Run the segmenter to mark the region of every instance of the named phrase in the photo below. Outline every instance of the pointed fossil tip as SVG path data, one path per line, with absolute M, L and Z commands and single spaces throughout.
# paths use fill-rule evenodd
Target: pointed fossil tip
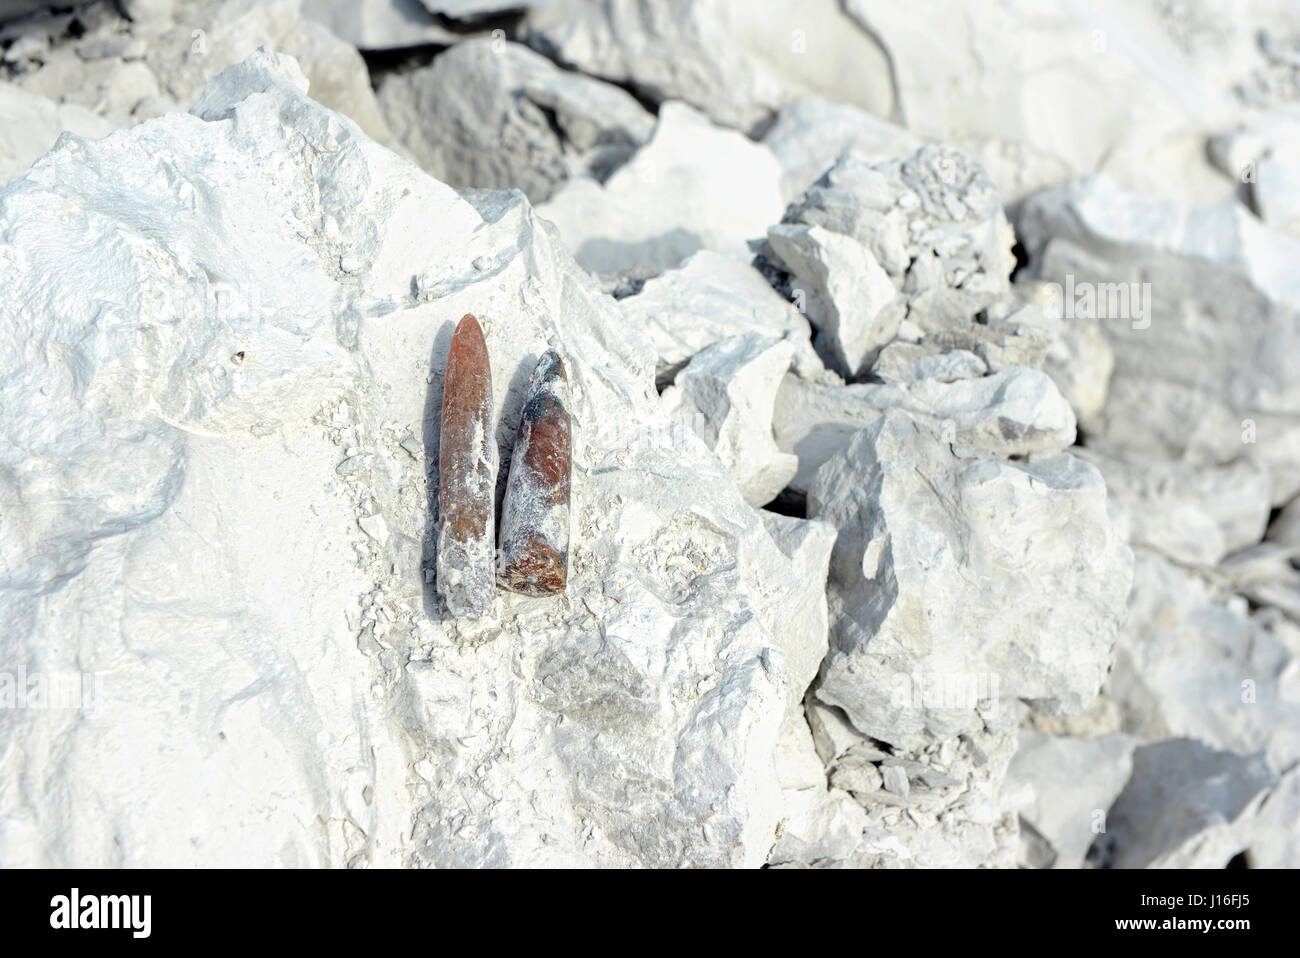
M 534 376 L 540 382 L 549 381 L 557 378 L 567 382 L 567 370 L 564 363 L 556 349 L 550 348 L 542 356 L 535 367 Z
M 466 313 L 460 320 L 457 326 L 457 331 L 468 324 L 472 324 L 475 326 L 480 326 L 475 316 L 470 313 Z

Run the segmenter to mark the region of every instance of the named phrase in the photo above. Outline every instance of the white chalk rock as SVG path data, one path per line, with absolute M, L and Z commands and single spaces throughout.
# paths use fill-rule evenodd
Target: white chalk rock
M 683 100 L 708 114 L 715 122 L 747 131 L 789 102 L 804 94 L 819 94 L 878 115 L 890 115 L 893 104 L 891 68 L 875 40 L 835 3 L 800 3 L 794 8 L 778 0 L 758 0 L 740 5 L 724 0 L 600 0 L 551 0 L 530 10 L 523 24 L 529 43 L 559 61 L 589 74 L 613 79 L 656 101 Z
M 767 243 L 782 263 L 817 298 L 808 311 L 809 320 L 819 329 L 819 343 L 824 343 L 823 352 L 829 353 L 837 370 L 845 376 L 856 376 L 870 365 L 882 346 L 893 339 L 906 310 L 888 275 L 867 248 L 851 238 L 817 226 L 801 224 L 779 224 L 767 230 Z
M 620 161 L 648 139 L 655 120 L 628 92 L 606 83 L 561 69 L 522 45 L 485 38 L 459 43 L 418 70 L 386 76 L 377 96 L 392 133 L 422 169 L 454 187 L 519 188 L 536 204 L 545 200 L 572 172 L 584 170 L 588 162 L 611 162 L 610 149 Z M 589 154 L 600 148 L 599 160 Z
M 872 367 L 872 375 L 887 383 L 913 383 L 926 380 L 933 380 L 943 383 L 951 383 L 961 380 L 983 377 L 989 371 L 986 362 L 973 352 L 963 349 L 940 353 L 932 353 L 919 344 L 896 340 L 883 350 Z
M 1132 753 L 1138 742 L 1128 735 L 1114 734 L 1088 739 L 1051 735 L 1025 729 L 1020 733 L 1018 749 L 1008 769 L 1004 790 L 1010 793 L 1023 788 L 1028 793 L 1017 809 L 1021 818 L 1050 843 L 1053 856 L 1050 868 L 1083 868 L 1089 847 L 1106 825 L 1106 813 L 1129 780 L 1132 769 Z
M 1192 207 L 1122 192 L 1107 178 L 1091 177 L 1034 196 L 1024 202 L 1017 226 L 1038 279 L 1057 283 L 1058 304 L 1068 317 L 1096 322 L 1110 341 L 1115 361 L 1104 409 L 1089 426 L 1089 445 L 1122 455 L 1183 459 L 1197 466 L 1248 458 L 1264 466 L 1271 476 L 1273 504 L 1283 503 L 1300 491 L 1300 308 L 1300 240 L 1267 228 L 1238 204 Z
M 65 103 L 78 104 L 102 116 L 112 127 L 126 127 L 165 113 L 187 110 L 211 78 L 263 45 L 296 58 L 311 84 L 312 97 L 351 118 L 372 138 L 386 142 L 389 135 L 370 84 L 368 68 L 356 49 L 313 20 L 303 18 L 300 0 L 220 0 L 214 4 L 189 1 L 173 10 L 158 8 L 123 32 L 124 22 L 107 16 L 74 44 L 54 45 L 43 59 L 42 65 L 15 78 L 23 87 Z
M 1283 232 L 1300 237 L 1300 166 L 1293 159 L 1289 162 L 1278 157 L 1271 156 L 1256 163 L 1251 190 L 1251 196 L 1254 207 L 1265 223 Z
M 1089 856 L 1090 865 L 1120 868 L 1222 868 L 1249 844 L 1260 804 L 1278 779 L 1264 756 L 1219 751 L 1191 738 L 1172 738 L 1135 749 L 1132 776 L 1110 810 L 1104 834 L 1098 836 Z
M 1240 753 L 1266 752 L 1280 769 L 1300 759 L 1300 628 L 1268 609 L 1251 615 L 1243 598 L 1226 595 L 1200 577 L 1154 555 L 1138 553 L 1127 619 L 1116 648 L 1114 668 L 1106 684 L 1105 697 L 1120 706 L 1124 730 L 1149 741 L 1171 735 L 1194 737 L 1214 747 Z
M 833 526 L 816 520 L 801 519 L 763 510 L 762 520 L 774 543 L 793 563 L 799 587 L 791 593 L 794 605 L 786 611 L 786 619 L 795 626 L 784 645 L 791 698 L 790 712 L 798 712 L 802 721 L 804 693 L 815 678 L 828 649 L 829 622 L 825 589 L 831 554 L 837 534 Z
M 783 806 L 772 753 L 791 695 L 785 661 L 815 655 L 816 636 L 795 616 L 822 586 L 784 555 L 713 456 L 659 412 L 649 349 L 516 192 L 456 194 L 305 96 L 306 79 L 291 59 L 261 51 L 215 79 L 190 115 L 171 115 L 92 143 L 71 136 L 0 194 L 0 330 L 0 457 L 0 597 L 10 658 L 34 674 L 98 678 L 93 709 L 0 709 L 0 780 L 27 784 L 0 792 L 0 860 L 16 865 L 760 865 L 773 845 Z M 453 325 L 468 311 L 482 319 L 492 360 L 498 448 L 509 451 L 530 369 L 549 346 L 569 361 L 574 408 L 573 537 L 568 593 L 550 600 L 499 594 L 497 622 L 444 619 L 428 581 L 442 368 Z
M 800 465 L 796 456 L 778 450 L 772 436 L 772 412 L 778 387 L 790 367 L 794 349 L 787 341 L 751 334 L 715 343 L 695 355 L 661 396 L 661 406 L 673 421 L 697 434 L 720 459 L 749 503 L 760 506 L 772 500 L 789 482 Z
M 1003 696 L 1031 700 L 1041 712 L 1079 712 L 1094 698 L 1105 676 L 1132 576 L 1131 555 L 1107 516 L 1105 486 L 1096 469 L 1065 453 L 1010 463 L 969 447 L 955 447 L 936 430 L 903 411 L 890 409 L 819 469 L 809 489 L 808 512 L 840 529 L 829 573 L 833 642 L 816 692 L 821 701 L 842 707 L 858 730 L 892 744 L 913 748 L 966 731 L 979 723 L 977 708 Z
M 1061 451 L 1075 442 L 1075 420 L 1069 405 L 1046 374 L 1026 367 L 1011 367 L 991 375 L 947 381 L 937 378 L 891 383 L 838 386 L 808 382 L 793 373 L 784 377 L 776 397 L 772 428 L 778 449 L 798 456 L 798 469 L 790 485 L 798 491 L 807 491 L 821 465 L 846 448 L 858 431 L 879 421 L 887 409 L 903 409 L 938 432 L 944 442 L 978 447 L 1004 457 Z
M 1300 819 L 1300 765 L 1283 773 L 1278 783 L 1263 801 L 1251 825 L 1247 859 L 1251 868 L 1300 868 L 1300 828 L 1296 827 Z
M 929 145 L 903 157 L 878 162 L 852 152 L 843 155 L 786 213 L 782 223 L 768 230 L 765 256 L 792 276 L 786 283 L 792 296 L 806 298 L 808 319 L 821 330 L 820 351 L 833 359 L 842 374 L 853 377 L 867 370 L 881 348 L 897 336 L 903 319 L 921 334 L 949 335 L 953 329 L 972 325 L 976 315 L 1009 294 L 1013 237 L 994 186 L 977 163 L 959 151 Z
M 26 171 L 36 159 L 52 148 L 61 133 L 67 131 L 84 137 L 95 138 L 105 135 L 113 129 L 110 124 L 84 107 L 73 104 L 61 104 L 44 96 L 28 92 L 12 84 L 0 82 L 0 188 L 18 174 Z
M 794 347 L 794 365 L 801 375 L 813 381 L 826 373 L 811 346 L 809 325 L 791 303 L 776 293 L 755 268 L 737 259 L 704 249 L 692 255 L 681 266 L 646 281 L 639 291 L 618 301 L 627 323 L 649 339 L 655 350 L 657 378 L 666 383 L 697 352 L 722 340 L 754 333 L 785 339 Z
M 838 788 L 828 788 L 825 771 L 814 747 L 807 723 L 801 711 L 794 714 L 783 724 L 778 742 L 776 762 L 782 788 L 784 810 L 776 841 L 766 862 L 770 866 L 795 867 L 823 867 L 852 864 L 854 855 L 862 843 L 868 824 L 866 811 L 846 792 Z
M 780 168 L 770 150 L 737 132 L 716 127 L 689 105 L 674 102 L 663 104 L 651 140 L 602 184 L 586 176 L 569 179 L 537 213 L 554 222 L 580 265 L 599 276 L 652 276 L 674 267 L 700 249 L 716 250 L 747 262 L 751 256 L 746 241 L 762 236 L 768 225 L 780 217 L 783 206 L 779 188 Z
M 782 108 L 761 141 L 775 153 L 782 170 L 782 193 L 787 202 L 795 201 L 831 168 L 843 154 L 850 151 L 874 163 L 910 155 L 923 144 L 911 133 L 861 109 L 815 96 L 806 96 Z
M 1179 461 L 1116 457 L 1085 448 L 1076 453 L 1097 468 L 1105 479 L 1110 496 L 1128 512 L 1131 545 L 1149 548 L 1185 565 L 1214 566 L 1231 553 L 1259 542 L 1264 536 L 1270 512 L 1271 487 L 1269 476 L 1257 465 L 1245 459 L 1224 466 L 1194 466 Z
M 847 0 L 843 8 L 874 35 L 890 58 L 897 99 L 895 120 L 922 138 L 950 143 L 980 157 L 1010 204 L 1034 190 L 1080 174 L 1106 169 L 1135 191 L 1183 199 L 1210 194 L 1228 198 L 1233 187 L 1205 159 L 1204 131 L 1224 128 L 1238 117 L 1242 106 L 1234 93 L 1246 63 L 1256 61 L 1255 32 L 1287 15 L 1279 3 L 1251 12 L 1199 4 L 1192 9 L 1149 4 L 1078 4 L 1063 0 L 1043 0 L 1029 19 L 1018 0 L 990 0 L 974 17 L 964 0 L 935 0 L 921 11 L 906 5 Z

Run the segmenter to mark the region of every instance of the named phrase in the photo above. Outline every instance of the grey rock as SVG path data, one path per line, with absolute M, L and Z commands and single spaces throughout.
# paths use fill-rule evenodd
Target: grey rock
M 1133 774 L 1109 812 L 1106 833 L 1098 838 L 1089 857 L 1092 863 L 1117 868 L 1221 868 L 1248 845 L 1254 816 L 1278 777 L 1262 755 L 1240 755 L 1214 749 L 1194 739 L 1174 738 L 1137 748 L 1133 754 Z
M 563 71 L 525 46 L 486 38 L 458 43 L 421 69 L 387 76 L 379 88 L 378 100 L 395 138 L 425 171 L 454 187 L 519 188 L 535 203 L 545 202 L 564 179 L 587 170 L 594 150 L 617 151 L 623 159 L 648 139 L 655 120 L 627 92 L 601 81 Z

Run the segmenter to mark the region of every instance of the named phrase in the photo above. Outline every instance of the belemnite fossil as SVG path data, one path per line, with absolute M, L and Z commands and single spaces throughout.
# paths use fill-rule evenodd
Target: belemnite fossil
M 438 475 L 438 523 L 436 569 L 437 588 L 453 617 L 480 617 L 490 610 L 494 597 L 494 503 L 497 457 L 492 425 L 493 409 L 490 362 L 482 330 L 474 316 L 467 314 L 460 320 L 453 335 L 446 365 L 440 425 Z
M 443 391 L 439 447 L 438 518 L 436 569 L 437 588 L 453 618 L 479 618 L 491 610 L 496 585 L 529 596 L 561 594 L 567 586 L 571 463 L 571 429 L 569 386 L 564 362 L 553 349 L 544 354 L 530 377 L 511 458 L 500 521 L 500 546 L 494 563 L 494 493 L 497 468 L 490 361 L 482 330 L 474 315 L 466 314 L 458 323 L 449 349 Z
M 500 555 L 497 581 L 506 589 L 527 595 L 542 596 L 563 593 L 567 585 L 569 529 L 571 457 L 571 426 L 568 382 L 563 360 L 551 349 L 541 359 L 531 376 L 512 454 L 500 521 Z

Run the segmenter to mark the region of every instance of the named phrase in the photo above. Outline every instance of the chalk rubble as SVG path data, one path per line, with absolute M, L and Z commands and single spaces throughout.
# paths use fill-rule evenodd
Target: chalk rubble
M 926 146 L 904 157 L 880 161 L 852 152 L 846 153 L 785 212 L 781 223 L 768 229 L 764 255 L 774 269 L 790 274 L 779 286 L 799 303 L 819 332 L 818 348 L 842 375 L 854 377 L 867 371 L 883 347 L 899 336 L 903 322 L 916 338 L 971 323 L 976 315 L 1009 294 L 1013 237 L 994 186 L 980 167 L 962 152 L 942 147 Z
M 657 379 L 666 384 L 696 353 L 720 341 L 752 333 L 781 338 L 793 345 L 795 369 L 808 380 L 819 381 L 828 375 L 810 344 L 810 329 L 806 319 L 768 284 L 759 271 L 738 259 L 703 249 L 687 258 L 680 266 L 648 280 L 635 292 L 618 300 L 627 325 L 645 335 L 653 345 Z
M 200 94 L 208 80 L 263 45 L 294 57 L 310 81 L 313 99 L 354 119 L 369 136 L 386 143 L 389 135 L 370 84 L 368 69 L 356 49 L 313 20 L 304 17 L 300 0 L 221 0 L 214 4 L 183 0 L 147 11 L 134 22 L 108 16 L 96 17 L 87 33 L 72 43 L 51 45 L 41 56 L 39 68 L 24 71 L 15 80 L 27 90 L 93 111 L 113 127 L 126 127 L 168 112 L 186 110 Z

